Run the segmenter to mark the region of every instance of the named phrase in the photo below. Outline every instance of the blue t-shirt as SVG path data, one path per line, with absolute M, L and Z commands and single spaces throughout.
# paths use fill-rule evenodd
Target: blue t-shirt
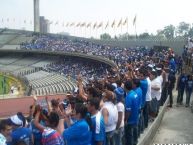
M 142 107 L 142 89 L 139 87 L 134 90 L 136 92 L 138 101 L 138 109 L 140 110 Z
M 140 82 L 140 87 L 142 90 L 142 108 L 145 106 L 146 96 L 148 88 L 148 83 L 146 79 L 142 80 Z
M 18 128 L 12 131 L 11 136 L 12 140 L 12 144 L 14 144 L 18 141 L 21 140 L 26 141 L 24 142 L 28 145 L 31 145 L 32 143 L 31 136 L 32 138 L 32 133 L 30 129 L 29 128 L 21 127 L 23 128 Z
M 92 123 L 92 127 L 91 132 L 92 130 L 92 145 L 96 145 L 97 140 L 98 141 L 103 142 L 103 145 L 105 145 L 105 125 L 103 117 L 99 111 L 97 114 L 91 117 Z
M 137 125 L 138 123 L 138 119 L 139 113 L 138 104 L 137 93 L 136 95 L 135 91 L 131 90 L 131 91 L 127 93 L 129 94 L 127 94 L 125 102 L 126 112 L 130 112 L 130 115 L 127 121 L 129 123 L 127 124 L 133 125 Z
M 34 121 L 32 121 L 29 128 L 30 128 L 34 137 L 34 145 L 42 145 L 42 132 L 39 132 L 41 131 L 37 128 L 35 126 L 33 122 Z M 40 121 L 40 124 L 44 126 L 45 126 L 45 123 L 42 121 Z
M 178 84 L 180 88 L 184 88 L 187 80 L 187 76 L 183 74 L 179 76 L 179 80 Z
M 91 133 L 90 128 L 87 122 L 83 119 L 81 120 L 80 120 L 76 122 L 70 127 L 65 130 L 64 129 L 63 136 L 64 140 L 66 140 L 68 145 L 91 145 Z

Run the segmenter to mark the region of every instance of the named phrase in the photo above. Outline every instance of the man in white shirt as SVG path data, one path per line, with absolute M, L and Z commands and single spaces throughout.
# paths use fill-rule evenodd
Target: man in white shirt
M 153 117 L 156 117 L 159 110 L 158 111 L 159 107 L 159 103 L 158 103 L 161 97 L 161 81 L 160 76 L 157 76 L 157 72 L 156 71 L 152 71 L 150 76 L 151 80 L 151 91 L 152 101 L 151 108 L 151 112 L 153 115 Z

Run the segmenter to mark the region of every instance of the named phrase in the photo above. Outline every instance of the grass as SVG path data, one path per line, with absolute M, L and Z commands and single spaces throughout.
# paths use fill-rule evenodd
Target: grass
M 8 78 L 4 78 L 4 76 L 0 75 L 0 95 L 4 94 L 8 94 L 9 90 L 9 86 L 10 87 L 8 83 Z M 5 83 L 2 82 L 6 81 L 5 82 Z

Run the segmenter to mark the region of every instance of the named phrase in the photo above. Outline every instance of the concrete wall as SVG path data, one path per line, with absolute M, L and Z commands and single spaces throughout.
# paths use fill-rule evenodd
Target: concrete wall
M 40 54 L 44 55 L 57 56 L 65 56 L 78 57 L 88 59 L 95 60 L 109 65 L 113 67 L 117 67 L 117 65 L 112 61 L 108 59 L 98 56 L 90 55 L 79 53 L 62 52 L 53 52 L 43 51 L 27 50 L 14 50 L 0 49 L 0 53 L 2 56 L 3 52 L 5 54 L 29 54 L 27 55 L 34 54 Z

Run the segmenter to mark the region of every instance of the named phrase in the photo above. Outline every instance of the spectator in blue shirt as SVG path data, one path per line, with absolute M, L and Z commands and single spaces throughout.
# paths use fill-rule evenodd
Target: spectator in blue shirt
M 192 75 L 188 75 L 187 77 L 186 86 L 186 106 L 187 108 L 190 104 L 190 100 L 193 89 L 193 76 Z
M 143 123 L 143 119 L 142 121 L 143 115 L 142 113 L 144 113 L 140 110 L 142 110 L 142 89 L 140 87 L 140 80 L 138 79 L 133 79 L 133 88 L 137 95 L 138 103 L 139 112 L 139 116 L 138 131 L 138 136 L 139 138 L 142 129 L 141 128 L 141 127 Z
M 186 83 L 187 77 L 184 71 L 182 73 L 178 78 L 177 83 L 176 90 L 178 90 L 177 102 L 177 106 L 180 105 L 184 104 L 183 103 L 183 97 Z
M 142 115 L 141 126 L 141 130 L 143 133 L 143 131 L 145 127 L 145 123 L 144 122 L 145 118 L 144 111 L 146 100 L 146 96 L 148 89 L 148 83 L 146 77 L 146 75 L 147 71 L 143 69 L 140 69 L 139 72 L 140 83 L 140 87 L 142 90 L 142 103 L 141 101 L 142 105 L 141 103 L 141 109 L 143 116 Z
M 62 133 L 64 139 L 67 143 L 67 145 L 91 145 L 91 135 L 92 135 L 91 131 L 91 127 L 92 123 L 90 117 L 89 119 L 87 112 L 88 114 L 87 109 L 85 105 L 81 103 L 77 103 L 75 107 L 75 117 L 77 121 L 66 129 L 64 131 L 64 119 L 61 119 L 61 120 L 58 127 L 59 128 L 59 132 Z M 66 124 L 70 124 L 70 117 L 66 116 L 65 119 L 65 121 L 69 122 Z
M 132 81 L 126 81 L 124 85 L 125 90 L 127 94 L 126 96 L 125 103 L 126 112 L 125 115 L 125 141 L 126 145 L 136 145 L 137 143 L 137 129 L 139 117 L 139 112 L 138 103 L 137 94 L 133 90 Z
M 88 110 L 91 114 L 92 126 L 91 130 L 92 132 L 92 145 L 105 145 L 105 125 L 103 117 L 100 111 L 99 110 L 100 99 L 96 98 L 91 98 L 88 103 Z

